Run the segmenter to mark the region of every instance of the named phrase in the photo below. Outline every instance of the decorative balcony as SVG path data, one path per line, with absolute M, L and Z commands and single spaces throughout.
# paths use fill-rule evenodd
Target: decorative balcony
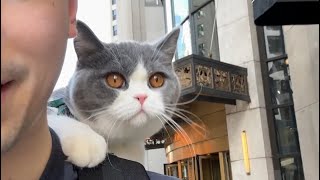
M 250 99 L 248 91 L 247 74 L 247 70 L 244 68 L 210 59 L 202 56 L 194 55 L 190 55 L 179 60 L 175 61 L 175 70 L 179 78 L 182 88 L 182 98 L 187 97 L 185 98 L 193 97 L 200 93 L 200 94 L 197 100 L 201 100 L 219 103 L 235 104 L 236 99 L 250 102 Z
M 179 0 L 164 5 L 172 10 L 172 21 L 167 24 L 168 27 L 181 25 L 180 35 L 177 44 L 177 50 L 175 57 L 174 67 L 182 87 L 181 102 L 185 102 L 196 97 L 196 101 L 203 101 L 226 104 L 236 104 L 236 100 L 250 101 L 247 78 L 247 69 L 237 66 L 221 62 L 219 48 L 218 37 L 215 14 L 216 9 L 214 0 L 195 0 L 191 1 L 185 0 Z M 164 128 L 145 141 L 145 148 L 150 149 L 163 148 L 167 142 L 166 137 L 168 132 Z M 178 117 L 172 117 L 177 124 L 186 123 Z M 171 129 L 170 125 L 166 124 L 168 131 Z M 179 108 L 187 109 L 188 105 Z

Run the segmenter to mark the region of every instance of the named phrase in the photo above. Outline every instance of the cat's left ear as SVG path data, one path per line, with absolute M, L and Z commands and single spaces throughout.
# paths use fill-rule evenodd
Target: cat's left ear
M 90 28 L 83 22 L 79 20 L 77 20 L 77 29 L 78 33 L 76 37 L 74 39 L 74 46 L 76 53 L 78 57 L 78 61 L 80 62 L 86 59 L 87 57 L 96 52 L 104 49 L 104 45 L 102 44 L 98 38 Z
M 180 33 L 180 26 L 179 26 L 175 28 L 163 38 L 155 44 L 157 50 L 161 51 L 162 52 L 169 57 L 171 61 L 175 53 L 177 45 L 177 41 Z

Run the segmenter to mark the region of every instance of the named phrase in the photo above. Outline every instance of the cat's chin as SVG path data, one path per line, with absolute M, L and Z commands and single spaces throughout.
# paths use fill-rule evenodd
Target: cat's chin
M 130 125 L 132 125 L 134 127 L 138 128 L 143 126 L 147 123 L 148 119 L 148 115 L 143 111 L 140 111 L 129 120 Z

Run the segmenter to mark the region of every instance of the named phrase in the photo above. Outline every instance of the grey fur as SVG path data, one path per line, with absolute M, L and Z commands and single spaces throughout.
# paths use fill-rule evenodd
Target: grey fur
M 127 81 L 139 62 L 142 61 L 150 76 L 156 72 L 164 73 L 167 79 L 163 87 L 159 88 L 163 95 L 165 104 L 173 104 L 177 102 L 180 94 L 180 86 L 172 64 L 172 59 L 175 53 L 177 40 L 180 32 L 179 28 L 175 29 L 156 44 L 152 44 L 136 42 L 106 43 L 101 42 L 94 34 L 87 25 L 80 21 L 77 22 L 78 34 L 74 41 L 75 49 L 78 56 L 77 68 L 66 89 L 57 91 L 51 95 L 61 97 L 61 93 L 65 95 L 65 101 L 71 112 L 75 115 L 77 119 L 86 118 L 90 117 L 93 111 L 98 109 L 107 108 L 111 105 L 116 98 L 118 94 L 116 90 L 108 86 L 105 80 L 106 75 L 111 72 L 118 72 L 122 74 Z M 121 90 L 125 91 L 128 87 L 130 82 L 127 82 Z

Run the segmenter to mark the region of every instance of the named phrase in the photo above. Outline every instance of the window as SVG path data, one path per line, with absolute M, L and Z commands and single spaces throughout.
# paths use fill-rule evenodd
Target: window
M 197 13 L 197 18 L 200 19 L 202 17 L 204 17 L 204 12 L 201 10 L 200 9 Z
M 180 36 L 178 40 L 177 47 L 177 52 L 175 57 L 177 60 L 189 55 L 193 54 L 202 56 L 216 60 L 220 59 L 218 39 L 217 26 L 215 12 L 215 4 L 213 0 L 172 0 L 170 4 L 164 4 L 171 8 L 166 8 L 166 11 L 170 9 L 170 13 L 166 12 L 166 16 L 172 17 L 172 24 L 166 23 L 168 27 L 175 27 L 181 25 L 182 27 L 180 32 Z
M 273 104 L 276 105 L 281 105 L 286 104 L 293 103 L 292 92 L 290 76 L 289 71 L 289 66 L 284 59 L 282 59 L 275 61 L 271 61 L 267 63 L 268 69 L 270 89 L 270 93 L 272 94 L 271 99 Z
M 117 25 L 114 25 L 113 28 L 113 36 L 117 36 L 118 32 L 117 31 Z
M 203 43 L 201 44 L 199 44 L 198 47 L 199 49 L 198 50 L 200 55 L 205 56 L 205 44 Z
M 172 11 L 174 26 L 175 27 L 181 24 L 184 19 L 189 15 L 189 4 L 188 0 L 173 0 L 172 3 Z
M 115 20 L 116 20 L 117 16 L 117 12 L 115 8 L 113 11 L 112 9 L 112 19 Z
M 199 24 L 197 27 L 198 38 L 199 37 L 203 37 L 204 35 L 204 24 Z
M 195 46 L 199 46 L 203 44 L 207 48 L 203 49 L 197 48 L 197 50 L 195 50 L 195 54 L 211 58 L 215 60 L 219 60 L 220 58 L 219 50 L 218 37 L 216 22 L 215 11 L 215 6 L 214 1 L 194 0 L 192 1 L 193 5 L 193 8 L 199 8 L 192 14 L 192 18 L 195 28 L 194 28 L 196 32 L 194 36 Z
M 299 142 L 294 108 L 294 104 L 292 94 L 293 94 L 291 82 L 288 57 L 285 52 L 283 32 L 281 26 L 269 26 L 258 29 L 258 36 L 263 37 L 258 41 L 261 47 L 260 51 L 262 55 L 261 70 L 262 70 L 265 96 L 266 105 L 272 150 L 275 173 L 275 177 L 280 177 L 284 180 L 304 180 L 304 175 L 302 166 Z
M 266 47 L 267 57 L 269 58 L 273 58 L 284 54 L 285 52 L 284 48 L 283 35 L 281 30 L 281 26 L 267 26 L 269 27 L 265 27 L 265 37 Z

